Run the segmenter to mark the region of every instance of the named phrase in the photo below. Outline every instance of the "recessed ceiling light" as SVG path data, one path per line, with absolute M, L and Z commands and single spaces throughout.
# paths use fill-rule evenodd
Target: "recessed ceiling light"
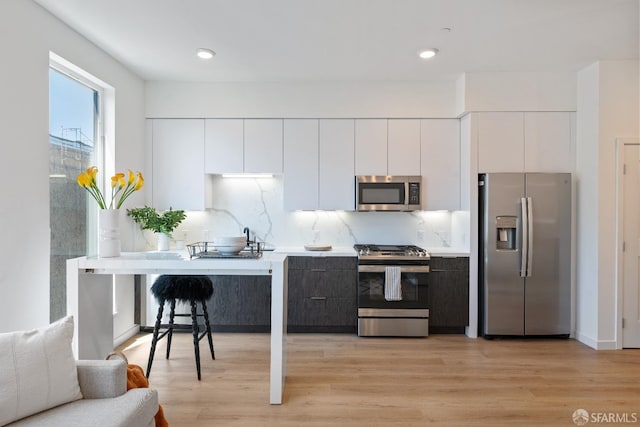
M 199 58 L 204 59 L 211 59 L 215 56 L 215 52 L 209 49 L 205 48 L 198 48 L 196 53 Z
M 423 50 L 418 53 L 419 57 L 423 59 L 427 59 L 431 58 L 436 55 L 439 51 L 438 49 L 434 48 L 429 48 L 431 49 L 427 49 Z

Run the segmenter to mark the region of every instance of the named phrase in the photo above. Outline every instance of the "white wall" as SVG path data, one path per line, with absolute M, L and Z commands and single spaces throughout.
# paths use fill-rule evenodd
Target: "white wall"
M 0 315 L 0 332 L 42 326 L 49 323 L 49 212 L 48 82 L 49 50 L 54 52 L 79 66 L 115 88 L 117 126 L 115 130 L 115 141 L 118 146 L 115 154 L 116 168 L 143 169 L 144 131 L 144 86 L 141 80 L 129 72 L 112 58 L 70 29 L 30 0 L 3 0 L 0 4 L 0 50 L 4 56 L 0 71 L 0 128 L 3 132 L 3 154 L 0 158 L 0 178 L 4 184 L 0 201 L 0 223 L 4 224 L 4 244 L 0 248 L 0 301 L 4 302 Z
M 616 349 L 617 318 L 615 223 L 616 137 L 636 137 L 639 131 L 638 110 L 638 61 L 604 61 L 590 65 L 578 73 L 577 156 L 577 172 L 578 234 L 576 322 L 576 337 L 594 348 L 603 349 Z
M 458 82 L 459 93 L 456 106 L 458 115 L 468 112 L 495 111 L 576 111 L 576 75 L 572 72 L 541 73 L 533 72 L 472 72 L 465 74 Z
M 597 306 L 598 290 L 598 265 L 597 261 L 598 235 L 598 147 L 599 111 L 598 92 L 599 64 L 594 64 L 578 72 L 577 91 L 577 104 L 578 112 L 576 122 L 577 143 L 576 150 L 576 172 L 574 176 L 576 188 L 577 213 L 576 240 L 577 253 L 576 282 L 576 338 L 594 347 L 597 340 L 597 328 L 598 310 Z
M 406 117 L 445 118 L 456 117 L 456 80 L 443 80 L 428 82 L 369 82 L 347 83 L 332 82 L 304 83 L 202 83 L 146 82 L 146 117 L 151 118 L 342 118 L 402 118 Z

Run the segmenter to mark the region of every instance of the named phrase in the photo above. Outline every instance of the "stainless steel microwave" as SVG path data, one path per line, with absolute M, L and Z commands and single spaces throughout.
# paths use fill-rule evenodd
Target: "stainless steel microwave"
M 356 176 L 356 211 L 408 211 L 421 210 L 421 176 Z

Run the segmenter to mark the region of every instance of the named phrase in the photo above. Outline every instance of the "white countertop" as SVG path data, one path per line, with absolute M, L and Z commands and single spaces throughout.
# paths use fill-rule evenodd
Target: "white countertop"
M 121 256 L 108 258 L 88 257 L 80 259 L 78 267 L 98 273 L 139 274 L 143 273 L 152 274 L 166 274 L 177 273 L 189 270 L 204 274 L 213 273 L 220 274 L 221 270 L 230 274 L 269 274 L 275 263 L 282 264 L 287 255 L 268 251 L 263 253 L 263 257 L 256 259 L 218 258 L 214 259 L 190 259 L 186 251 L 153 251 L 151 252 L 123 252 Z
M 80 268 L 105 272 L 106 270 L 123 274 L 129 271 L 139 272 L 144 270 L 150 273 L 166 273 L 188 269 L 193 270 L 198 270 L 204 274 L 208 271 L 214 271 L 224 270 L 240 274 L 239 271 L 245 270 L 247 274 L 264 274 L 272 269 L 273 263 L 281 263 L 286 256 L 336 257 L 338 256 L 357 257 L 356 251 L 351 247 L 334 247 L 327 251 L 310 251 L 301 246 L 278 247 L 273 251 L 265 251 L 260 259 L 219 258 L 215 259 L 190 259 L 186 251 L 123 252 L 121 256 L 110 258 L 88 257 L 81 259 Z M 449 247 L 423 247 L 434 257 L 467 257 L 471 254 L 466 249 Z
M 285 254 L 289 256 L 314 256 L 318 257 L 337 256 L 342 256 L 353 257 L 357 256 L 356 251 L 351 247 L 332 247 L 331 250 L 325 251 L 306 250 L 303 246 L 292 246 L 290 247 L 276 247 L 274 253 L 281 254 Z
M 432 257 L 469 257 L 470 253 L 468 249 L 451 247 L 424 247 L 425 251 L 426 249 Z

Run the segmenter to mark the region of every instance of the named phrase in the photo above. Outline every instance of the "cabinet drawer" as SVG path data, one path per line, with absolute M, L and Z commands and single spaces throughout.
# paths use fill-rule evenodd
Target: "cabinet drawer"
M 357 272 L 349 270 L 324 270 L 320 271 L 306 270 L 291 270 L 288 277 L 289 291 L 289 295 L 293 297 L 320 297 L 343 298 L 355 298 L 357 291 Z
M 469 261 L 469 257 L 431 257 L 430 262 L 430 272 L 445 271 L 468 271 Z
M 312 256 L 297 256 L 288 258 L 288 266 L 289 270 L 327 270 L 336 269 L 338 270 L 357 269 L 357 257 L 334 257 Z
M 288 325 L 305 326 L 355 326 L 356 322 L 357 309 L 355 299 L 331 298 L 305 298 L 293 304 L 288 307 Z

